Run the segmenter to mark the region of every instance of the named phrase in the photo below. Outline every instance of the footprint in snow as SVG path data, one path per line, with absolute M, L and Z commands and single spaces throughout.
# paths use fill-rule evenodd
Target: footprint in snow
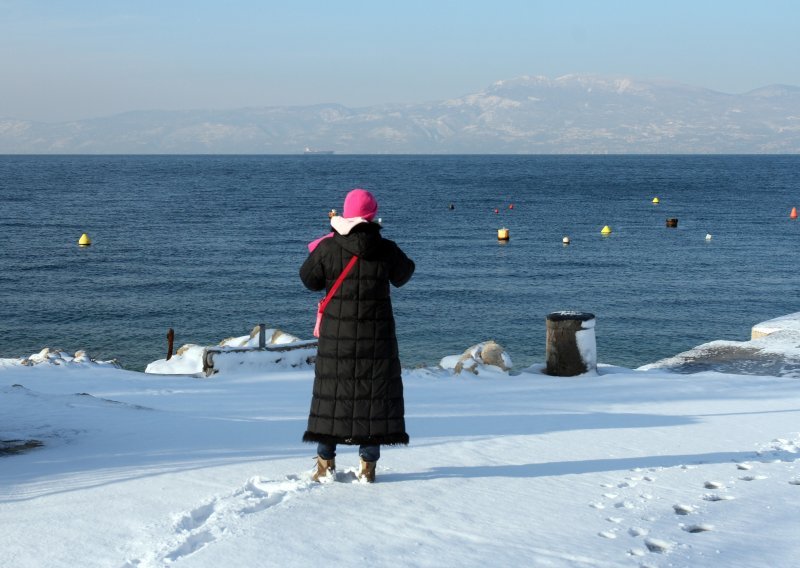
M 694 506 L 683 504 L 677 504 L 673 505 L 674 514 L 681 515 L 688 515 L 694 512 L 695 510 Z
M 199 507 L 183 515 L 183 516 L 176 524 L 176 530 L 179 532 L 189 532 L 203 525 L 215 511 L 216 498 L 210 502 Z
M 645 541 L 645 545 L 650 552 L 658 553 L 662 554 L 667 553 L 673 548 L 673 544 L 667 541 L 659 539 L 651 538 L 646 538 Z
M 630 527 L 628 530 L 628 534 L 633 537 L 645 536 L 649 534 L 649 530 L 645 528 L 639 527 Z
M 174 562 L 182 558 L 199 551 L 207 545 L 216 540 L 216 538 L 210 530 L 204 530 L 191 535 L 181 544 L 176 548 L 165 555 L 163 559 L 169 562 Z
M 342 471 L 337 471 L 336 476 L 336 481 L 340 483 L 347 483 L 366 484 L 366 480 L 360 479 L 358 477 L 358 468 L 349 468 Z
M 800 478 L 795 479 L 791 480 L 788 483 L 792 485 L 800 486 Z
M 724 485 L 723 483 L 716 481 L 706 481 L 704 484 L 704 488 L 709 489 L 721 489 Z
M 716 502 L 720 501 L 733 500 L 735 497 L 728 495 L 712 494 L 706 494 L 702 496 L 703 500 L 711 502 Z
M 752 465 L 745 463 L 740 463 L 736 466 L 738 470 L 748 471 L 752 469 Z
M 226 535 L 239 518 L 266 510 L 280 503 L 289 497 L 303 490 L 308 490 L 317 483 L 312 482 L 309 475 L 301 477 L 292 475 L 282 480 L 263 480 L 259 477 L 252 478 L 241 488 L 228 495 L 215 498 L 179 516 L 165 542 L 156 553 L 149 552 L 142 557 L 126 561 L 126 566 L 161 566 L 180 560 L 197 552 Z
M 682 526 L 682 530 L 691 533 L 699 533 L 706 532 L 714 530 L 714 526 L 706 523 L 700 523 L 698 524 L 694 524 L 690 525 Z
M 741 477 L 738 479 L 745 481 L 751 481 L 767 479 L 767 477 L 762 475 L 749 475 Z

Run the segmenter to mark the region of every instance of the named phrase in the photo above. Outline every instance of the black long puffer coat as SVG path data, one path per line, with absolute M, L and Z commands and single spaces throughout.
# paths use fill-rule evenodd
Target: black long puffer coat
M 351 444 L 408 444 L 409 438 L 405 430 L 403 388 L 393 312 L 390 297 L 390 284 L 400 287 L 411 278 L 416 266 L 394 242 L 381 237 L 379 224 L 365 222 L 355 226 L 346 236 L 335 232 L 333 237 L 322 240 L 300 268 L 300 276 L 305 286 L 312 290 L 330 289 L 354 254 L 359 258 L 326 308 L 321 323 L 312 399 L 307 431 L 303 435 L 303 441 Z

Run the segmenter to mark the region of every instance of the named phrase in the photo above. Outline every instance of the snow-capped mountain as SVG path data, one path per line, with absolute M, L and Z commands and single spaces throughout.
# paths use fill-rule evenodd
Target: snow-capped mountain
M 800 87 L 775 84 L 737 95 L 674 83 L 583 75 L 569 75 L 557 78 L 523 77 L 497 82 L 482 91 L 447 100 L 416 104 L 389 104 L 353 109 L 335 103 L 309 106 L 248 108 L 230 111 L 140 111 L 93 119 L 51 124 L 0 118 L 0 153 L 301 153 L 304 147 L 334 150 L 338 153 L 794 153 L 800 151 Z

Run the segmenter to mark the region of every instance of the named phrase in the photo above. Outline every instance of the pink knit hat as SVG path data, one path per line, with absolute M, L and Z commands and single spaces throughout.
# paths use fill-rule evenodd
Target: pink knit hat
M 363 189 L 358 188 L 350 191 L 345 198 L 342 217 L 347 218 L 351 218 L 360 217 L 371 222 L 377 213 L 378 207 L 378 203 L 372 194 L 368 191 Z
M 335 216 L 331 219 L 331 225 L 341 234 L 347 234 L 357 225 L 366 221 L 372 221 L 377 213 L 378 207 L 378 203 L 372 194 L 368 191 L 363 189 L 358 188 L 350 191 L 345 198 L 343 209 L 343 213 L 341 217 Z M 330 233 L 315 240 L 308 244 L 309 252 L 313 252 L 316 247 L 324 240 L 333 236 L 335 233 Z

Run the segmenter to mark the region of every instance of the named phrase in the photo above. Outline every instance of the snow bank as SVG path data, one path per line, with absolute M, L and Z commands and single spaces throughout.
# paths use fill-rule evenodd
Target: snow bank
M 218 371 L 224 368 L 228 369 L 237 364 L 233 361 L 238 358 L 238 365 L 252 369 L 261 366 L 267 367 L 274 365 L 296 367 L 308 364 L 310 359 L 316 355 L 316 349 L 301 349 L 302 353 L 276 355 L 270 352 L 254 351 L 258 348 L 259 326 L 256 326 L 249 335 L 223 339 L 217 346 L 212 348 L 220 352 L 214 355 L 214 368 Z M 145 368 L 145 373 L 154 374 L 202 374 L 205 368 L 203 358 L 205 353 L 211 346 L 202 346 L 194 344 L 186 344 L 179 348 L 174 356 L 170 360 L 163 359 L 152 362 Z M 275 346 L 292 344 L 301 340 L 276 328 L 265 329 L 266 344 Z M 229 356 L 226 352 L 240 351 L 244 349 L 253 349 L 254 353 L 237 353 L 236 357 Z
M 753 339 L 746 341 L 712 341 L 671 357 L 640 367 L 642 371 L 658 369 L 681 373 L 694 373 L 708 371 L 742 374 L 800 378 L 800 311 L 753 326 Z
M 154 568 L 179 564 L 198 567 L 271 565 L 293 567 L 314 564 L 323 549 L 326 563 L 335 566 L 366 564 L 376 567 L 439 566 L 457 550 L 459 567 L 534 565 L 561 568 L 580 566 L 791 566 L 800 554 L 797 513 L 800 502 L 799 437 L 800 395 L 795 382 L 779 378 L 712 374 L 699 378 L 654 371 L 647 374 L 603 367 L 598 380 L 577 382 L 525 372 L 513 377 L 498 371 L 490 382 L 465 372 L 457 380 L 450 369 L 404 371 L 407 427 L 413 441 L 405 448 L 384 448 L 375 485 L 352 483 L 358 459 L 355 448 L 339 447 L 337 482 L 321 485 L 309 481 L 315 448 L 302 444 L 313 377 L 312 369 L 238 370 L 222 381 L 136 373 L 118 369 L 20 365 L 0 370 L 0 437 L 41 440 L 45 446 L 1 459 L 0 518 L 7 519 L 1 539 L 3 564 L 17 568 L 103 566 Z M 380 523 L 364 523 L 364 514 Z
M 251 352 L 222 352 L 213 354 L 214 369 L 215 373 L 230 374 L 245 371 L 259 371 L 296 368 L 307 368 L 313 365 L 317 351 L 316 346 L 312 347 L 301 348 L 285 351 L 255 350 Z
M 790 314 L 760 323 L 754 326 L 751 331 L 751 339 L 755 340 L 781 331 L 792 331 L 800 333 L 800 312 Z
M 5 519 L 0 544 L 1 564 L 21 568 L 88 566 L 156 568 L 178 564 L 200 568 L 222 566 L 309 566 L 321 559 L 333 566 L 369 565 L 378 568 L 443 565 L 451 557 L 464 567 L 509 566 L 724 566 L 728 568 L 795 565 L 800 552 L 797 513 L 800 503 L 800 392 L 794 379 L 711 372 L 700 377 L 655 370 L 645 373 L 601 365 L 596 380 L 578 382 L 547 376 L 533 368 L 509 377 L 510 359 L 501 347 L 486 341 L 441 362 L 444 368 L 403 370 L 408 447 L 384 449 L 374 486 L 353 483 L 358 450 L 339 446 L 336 483 L 316 484 L 309 479 L 315 447 L 300 443 L 307 419 L 313 379 L 313 369 L 273 360 L 269 365 L 245 363 L 264 352 L 240 352 L 236 365 L 233 350 L 249 345 L 217 346 L 225 380 L 206 380 L 180 375 L 147 375 L 99 365 L 66 362 L 0 366 L 0 450 L 3 440 L 40 440 L 44 446 L 0 458 L 0 519 Z M 746 347 L 764 359 L 786 347 L 782 361 L 797 350 L 784 328 Z M 471 371 L 453 377 L 457 363 Z M 192 346 L 180 355 L 191 359 Z
M 206 347 L 194 344 L 184 344 L 170 360 L 162 359 L 149 363 L 145 369 L 145 373 L 152 374 L 199 374 L 203 372 L 203 357 Z

